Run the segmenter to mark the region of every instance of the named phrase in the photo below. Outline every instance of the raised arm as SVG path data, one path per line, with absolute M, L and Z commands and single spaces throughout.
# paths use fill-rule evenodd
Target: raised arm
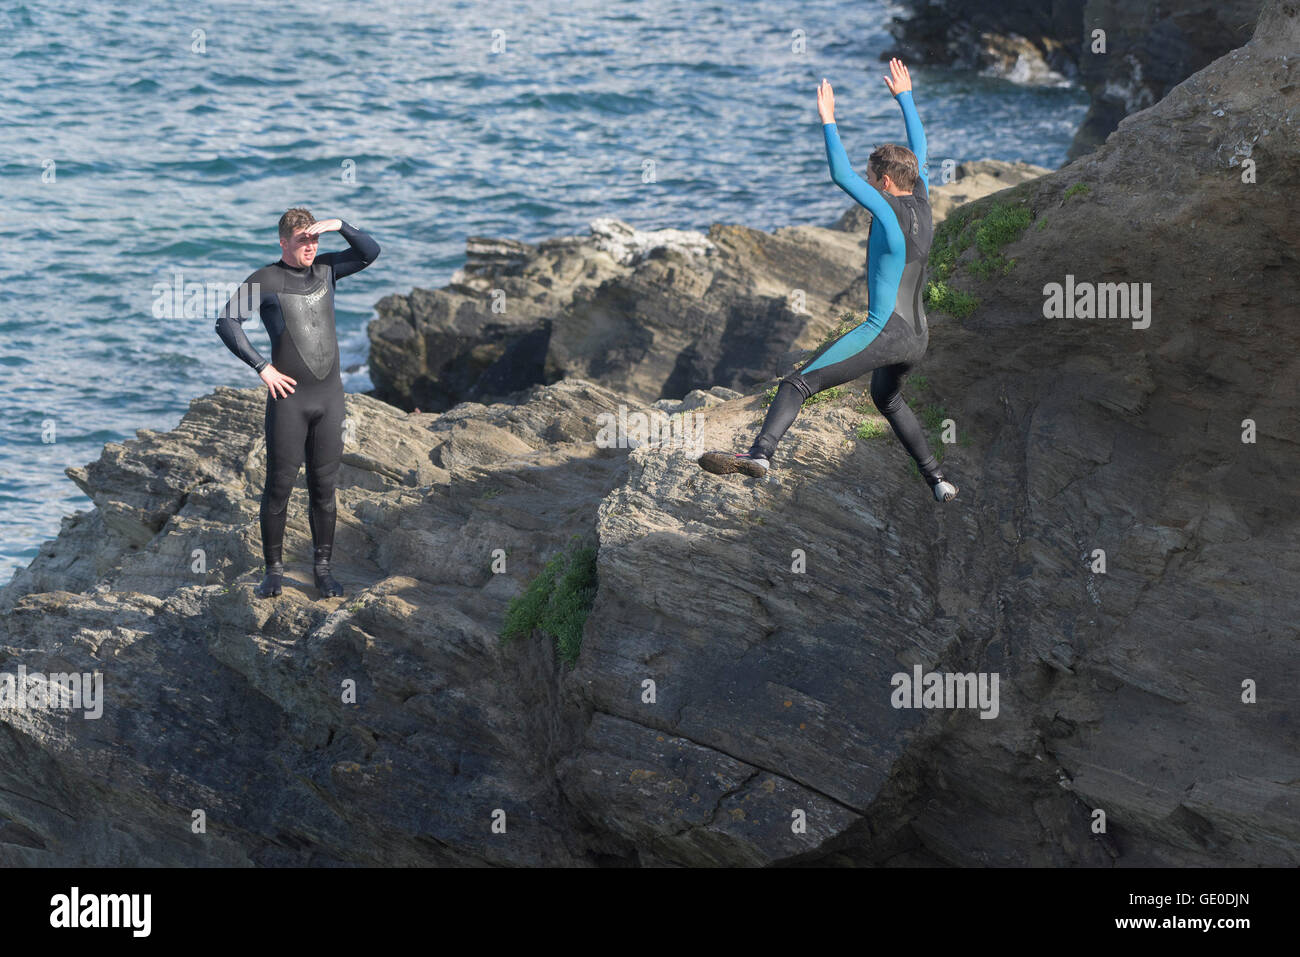
M 927 144 L 923 126 L 917 113 L 913 100 L 912 91 L 913 87 L 908 68 L 896 58 L 890 61 L 891 76 L 885 78 L 886 85 L 897 101 L 903 114 L 909 149 L 914 153 L 917 159 L 919 173 L 928 195 Z
M 824 77 L 817 90 L 817 99 L 819 115 L 823 123 L 823 131 L 832 181 L 872 213 L 873 217 L 881 217 L 884 222 L 896 222 L 896 218 L 887 202 L 878 191 L 854 172 L 839 138 L 834 116 L 834 94 L 830 84 Z
M 924 130 L 914 105 L 911 91 L 907 91 L 899 94 L 896 98 L 902 110 L 906 129 L 909 149 L 916 155 L 920 178 L 925 185 L 928 194 L 928 176 L 926 168 L 927 158 L 927 145 Z
M 317 257 L 317 262 L 331 266 L 335 280 L 360 271 L 370 264 L 378 257 L 380 250 L 378 243 L 365 232 L 341 220 L 330 220 L 316 223 L 311 227 L 322 226 L 326 227 L 316 231 L 326 231 L 329 226 L 338 230 L 349 245 L 350 249 L 340 252 L 330 253 Z
M 858 175 L 852 168 L 838 134 L 835 122 L 823 123 L 823 131 L 832 181 L 870 211 L 874 217 L 882 217 L 883 221 L 887 222 L 897 219 L 888 203 L 879 192 Z
M 253 299 L 259 295 L 258 285 L 252 276 L 241 284 L 228 301 L 216 320 L 215 328 L 218 335 L 231 352 L 260 374 L 269 363 L 252 345 L 243 330 L 242 323 L 252 316 L 258 305 Z

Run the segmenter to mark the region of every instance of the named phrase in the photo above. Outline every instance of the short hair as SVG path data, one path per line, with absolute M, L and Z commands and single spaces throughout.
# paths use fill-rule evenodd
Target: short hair
M 289 238 L 300 228 L 311 225 L 316 221 L 312 214 L 306 208 L 291 208 L 286 211 L 279 220 L 279 236 L 283 239 Z
M 870 167 L 877 179 L 887 174 L 898 188 L 909 191 L 914 189 L 919 178 L 919 171 L 916 156 L 910 149 L 894 144 L 885 144 L 873 151 L 869 158 Z

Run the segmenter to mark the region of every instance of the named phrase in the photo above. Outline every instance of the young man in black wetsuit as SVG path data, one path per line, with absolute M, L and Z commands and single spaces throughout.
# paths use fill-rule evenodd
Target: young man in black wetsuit
M 915 461 L 938 502 L 951 501 L 959 490 L 942 475 L 917 419 L 901 397 L 901 384 L 928 347 L 928 324 L 922 300 L 927 260 L 933 234 L 926 167 L 927 148 L 924 131 L 912 100 L 912 84 L 907 66 L 895 58 L 884 82 L 902 110 L 910 149 L 888 143 L 870 155 L 866 181 L 852 170 L 835 124 L 833 90 L 825 79 L 816 91 L 832 180 L 873 214 L 868 243 L 868 316 L 865 322 L 818 350 L 799 371 L 783 378 L 760 431 L 747 453 L 709 451 L 699 458 L 699 466 L 716 474 L 742 473 L 756 478 L 767 474 L 774 449 L 808 397 L 871 372 L 871 399 Z
M 228 348 L 260 375 L 268 389 L 266 412 L 266 479 L 261 501 L 260 518 L 266 574 L 254 593 L 263 598 L 280 594 L 283 574 L 282 549 L 288 499 L 300 465 L 305 457 L 316 588 L 324 598 L 343 595 L 343 589 L 330 572 L 335 525 L 335 485 L 343 447 L 344 400 L 334 319 L 333 299 L 336 280 L 365 268 L 379 256 L 379 246 L 369 235 L 338 219 L 316 221 L 305 208 L 288 209 L 278 222 L 282 259 L 252 273 L 231 298 L 216 321 L 216 331 Z M 269 363 L 251 345 L 241 326 L 256 308 L 270 337 L 273 357 Z M 349 244 L 349 250 L 317 256 L 320 233 L 337 230 Z

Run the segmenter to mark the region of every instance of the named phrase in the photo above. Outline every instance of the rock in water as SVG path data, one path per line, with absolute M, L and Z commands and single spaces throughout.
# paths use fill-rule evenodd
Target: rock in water
M 1114 0 L 1062 0 L 1048 4 L 1037 0 L 911 0 L 909 17 L 896 18 L 891 28 L 898 46 L 887 54 L 913 62 L 936 63 L 1003 76 L 1016 82 L 1051 83 L 1077 78 L 1091 95 L 1090 109 L 1068 152 L 1071 160 L 1098 147 L 1126 115 L 1154 104 L 1182 80 L 1250 38 L 1263 0 L 1181 0 L 1174 4 L 1143 0 L 1121 3 Z

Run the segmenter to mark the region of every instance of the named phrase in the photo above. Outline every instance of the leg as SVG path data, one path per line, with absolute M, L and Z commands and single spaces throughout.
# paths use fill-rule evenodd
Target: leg
M 343 594 L 342 588 L 332 577 L 329 571 L 336 523 L 336 481 L 343 449 L 342 428 L 344 397 L 341 387 L 327 395 L 319 412 L 309 427 L 306 451 L 307 467 L 307 482 L 310 502 L 309 517 L 314 549 L 314 569 L 318 590 L 327 597 Z
M 901 387 L 910 369 L 909 364 L 896 364 L 879 368 L 873 372 L 870 391 L 873 402 L 890 424 L 895 434 L 916 462 L 921 473 L 932 487 L 944 479 L 931 452 L 923 431 L 914 414 L 904 401 L 901 392 Z
M 782 379 L 759 434 L 750 447 L 749 454 L 771 460 L 777 444 L 794 420 L 802 406 L 803 401 L 811 394 L 800 391 L 789 376 Z
M 805 400 L 817 393 L 860 377 L 890 359 L 899 345 L 891 322 L 883 332 L 864 323 L 839 338 L 828 343 L 815 353 L 799 372 L 793 373 L 782 379 L 760 432 L 750 449 L 750 454 L 770 459 L 778 443 L 795 418 Z
M 280 594 L 280 580 L 283 574 L 282 555 L 287 505 L 303 454 L 306 429 L 301 402 L 296 402 L 293 394 L 277 400 L 268 394 L 265 422 L 266 428 L 266 474 L 260 509 L 260 522 L 267 575 L 256 591 L 260 598 Z
M 294 395 L 279 399 L 268 398 L 266 417 L 266 476 L 261 503 L 260 516 L 265 561 L 269 564 L 282 562 L 282 547 L 288 501 L 303 457 L 306 426 L 299 403 L 294 402 Z

